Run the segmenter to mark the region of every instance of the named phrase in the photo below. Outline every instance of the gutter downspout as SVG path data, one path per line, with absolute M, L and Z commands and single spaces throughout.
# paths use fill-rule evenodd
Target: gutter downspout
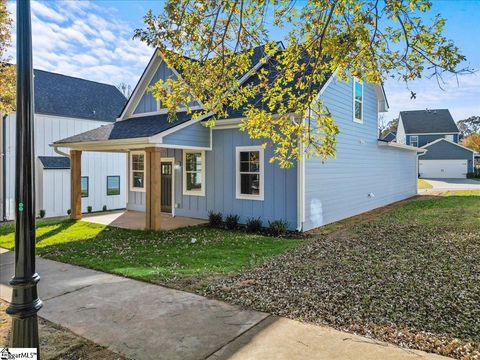
M 56 147 L 53 147 L 54 151 L 58 154 L 65 157 L 70 158 L 70 155 L 60 150 Z
M 7 221 L 6 210 L 6 154 L 6 123 L 7 115 L 2 116 L 2 154 L 1 152 L 2 169 L 2 221 Z

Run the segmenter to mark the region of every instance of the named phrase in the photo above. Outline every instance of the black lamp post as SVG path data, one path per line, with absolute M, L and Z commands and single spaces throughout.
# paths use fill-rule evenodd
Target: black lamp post
M 35 271 L 35 190 L 34 167 L 34 146 L 33 139 L 34 121 L 32 47 L 30 0 L 18 0 L 16 13 L 17 19 L 17 84 L 16 121 L 16 174 L 15 185 L 16 213 L 15 246 L 15 274 L 10 283 L 13 289 L 11 305 L 7 309 L 7 313 L 12 316 L 12 329 L 10 343 L 10 347 L 36 348 L 39 352 L 38 322 L 37 313 L 43 305 L 37 294 L 37 284 L 40 278 Z

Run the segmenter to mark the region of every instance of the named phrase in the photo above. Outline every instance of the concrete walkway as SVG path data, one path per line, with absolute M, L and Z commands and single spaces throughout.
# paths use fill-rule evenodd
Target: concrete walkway
M 432 185 L 432 189 L 423 189 L 423 192 L 432 192 L 445 191 L 452 190 L 450 191 L 463 190 L 480 190 L 480 181 L 475 180 L 471 179 L 423 179 Z
M 193 359 L 329 359 L 348 360 L 387 359 L 398 360 L 418 359 L 439 360 L 445 358 L 417 351 L 408 350 L 327 328 L 305 324 L 259 312 L 246 310 L 217 301 L 188 293 L 45 259 L 37 258 L 37 269 L 41 277 L 38 290 L 45 305 L 38 315 L 67 328 L 75 333 L 106 347 L 129 358 L 138 359 Z M 13 253 L 0 249 L 0 297 L 8 302 L 11 297 L 11 290 L 7 284 L 13 273 Z

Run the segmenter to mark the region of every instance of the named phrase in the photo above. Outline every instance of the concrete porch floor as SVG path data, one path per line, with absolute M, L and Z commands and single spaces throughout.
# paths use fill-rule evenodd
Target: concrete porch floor
M 83 221 L 105 225 L 113 226 L 121 228 L 143 230 L 145 227 L 145 213 L 131 210 L 124 210 L 126 211 L 113 212 L 106 214 L 91 214 L 82 218 Z M 170 215 L 161 213 L 161 224 L 162 230 L 171 230 L 183 227 L 199 225 L 207 222 L 206 220 L 175 216 L 174 218 Z

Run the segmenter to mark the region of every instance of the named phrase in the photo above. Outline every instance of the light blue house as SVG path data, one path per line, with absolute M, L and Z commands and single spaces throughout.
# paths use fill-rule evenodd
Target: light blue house
M 203 124 L 211 114 L 194 119 L 180 110 L 174 123 L 167 122 L 167 111 L 145 90 L 161 77 L 180 76 L 176 70 L 169 68 L 158 52 L 152 58 L 128 102 L 116 122 L 54 143 L 54 147 L 80 151 L 111 151 L 128 152 L 129 189 L 127 209 L 146 212 L 146 227 L 157 229 L 156 219 L 162 212 L 173 216 L 206 219 L 210 211 L 239 215 L 242 223 L 249 218 L 261 218 L 265 226 L 270 221 L 282 219 L 287 221 L 290 228 L 305 231 L 416 195 L 417 161 L 417 147 L 378 140 L 378 113 L 387 111 L 388 104 L 382 87 L 353 80 L 349 82 L 339 81 L 332 75 L 321 87 L 320 96 L 340 127 L 336 158 L 323 162 L 320 158 L 302 159 L 292 168 L 282 169 L 276 164 L 270 164 L 268 160 L 272 155 L 272 148 L 262 149 L 260 140 L 253 140 L 238 128 L 242 115 L 241 111 L 232 111 L 229 118 L 218 121 L 212 130 Z M 253 63 L 257 66 L 268 66 L 268 61 L 262 64 L 263 48 L 256 48 Z M 244 81 L 252 81 L 247 76 Z
M 399 123 L 397 128 L 396 141 L 404 144 L 421 147 L 425 151 L 419 155 L 419 176 L 423 178 L 465 178 L 467 174 L 474 171 L 474 158 L 475 152 L 459 144 L 459 130 L 448 109 L 429 109 L 425 110 L 401 111 L 399 118 Z

